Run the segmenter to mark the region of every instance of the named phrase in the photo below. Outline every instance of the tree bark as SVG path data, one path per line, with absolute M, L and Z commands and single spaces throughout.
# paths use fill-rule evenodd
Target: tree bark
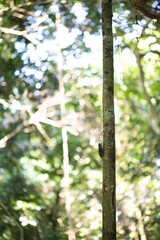
M 158 12 L 153 12 L 151 9 L 150 11 L 145 8 L 145 3 L 148 1 L 146 0 L 128 0 L 130 4 L 134 7 L 145 16 L 151 19 L 160 19 L 160 13 Z
M 103 159 L 103 200 L 102 204 L 103 210 L 103 240 L 116 240 L 116 213 L 115 194 L 116 182 L 115 177 L 116 179 L 115 172 L 115 128 L 114 105 L 114 80 L 113 57 L 113 46 L 112 23 L 112 0 L 102 0 L 102 20 L 103 42 L 103 152 L 104 150 Z

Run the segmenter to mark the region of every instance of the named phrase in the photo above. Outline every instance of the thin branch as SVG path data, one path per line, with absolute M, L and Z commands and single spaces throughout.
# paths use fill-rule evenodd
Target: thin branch
M 45 16 L 41 16 L 37 18 L 35 23 L 31 24 L 29 30 L 27 30 L 21 31 L 7 28 L 1 27 L 0 26 L 0 31 L 6 33 L 15 35 L 20 36 L 22 36 L 31 42 L 35 45 L 38 45 L 39 43 L 39 41 L 38 41 L 32 37 L 31 37 L 30 33 L 29 35 L 28 33 L 31 29 L 35 31 L 36 30 L 38 29 L 39 25 L 45 21 L 48 17 L 48 14 L 43 15 Z M 24 15 L 17 13 L 13 13 L 13 15 L 18 14 L 19 16 L 19 18 L 24 18 Z
M 149 52 L 160 55 L 160 52 L 156 50 L 153 50 L 149 51 Z
M 45 131 L 42 126 L 39 122 L 36 122 L 34 123 L 39 131 L 46 140 L 50 139 L 50 138 Z
M 5 27 L 0 27 L 0 31 L 6 33 L 15 35 L 20 36 L 22 36 L 34 44 L 37 45 L 39 44 L 39 40 L 38 42 L 37 40 L 32 38 L 28 33 L 27 35 L 28 30 L 21 31 L 12 29 L 4 28 Z
M 37 30 L 37 29 L 41 23 L 42 23 L 48 18 L 48 14 L 43 15 L 45 16 L 40 16 L 37 18 L 35 23 L 31 24 L 29 28 L 34 29 L 32 30 Z
M 143 57 L 149 53 L 157 54 L 160 55 L 160 52 L 156 50 L 150 50 L 148 51 L 143 53 L 139 53 L 141 58 L 142 57 Z
M 21 110 L 19 111 L 23 110 L 24 112 L 24 110 L 29 111 L 30 107 L 29 103 L 28 105 L 26 104 L 27 105 L 14 106 L 13 108 L 13 105 L 6 102 L 6 100 L 2 99 L 0 99 L 0 105 L 1 103 L 4 107 L 16 110 Z
M 26 16 L 23 14 L 17 12 L 13 12 L 12 16 L 17 18 L 27 20 L 28 16 Z
M 141 34 L 140 38 L 141 37 L 143 36 L 146 29 L 147 27 L 148 29 L 148 26 L 151 22 L 153 20 L 149 19 L 146 19 L 146 21 L 145 26 L 144 24 Z
M 32 37 L 28 34 L 23 34 L 24 39 L 25 38 L 35 45 L 38 45 L 39 43 L 39 41 L 38 41 Z
M 18 7 L 21 7 L 35 5 L 44 5 L 49 3 L 53 3 L 53 0 L 45 0 L 47 1 L 42 1 L 30 2 L 19 4 Z
M 151 99 L 148 93 L 147 92 L 144 82 L 144 73 L 141 62 L 142 57 L 138 50 L 138 47 L 136 50 L 137 64 L 139 69 L 140 81 L 143 93 L 145 96 L 148 104 L 150 108 L 152 114 L 156 122 L 159 129 L 160 129 L 160 120 L 156 110 L 154 106 L 151 101 Z
M 0 205 L 2 208 L 12 220 L 17 226 L 19 228 L 20 232 L 20 240 L 24 240 L 24 236 L 23 229 L 21 226 L 10 213 L 2 203 L 0 201 Z
M 1 103 L 4 107 L 9 108 L 10 108 L 10 104 L 7 103 L 4 99 L 0 99 L 0 105 Z
M 17 10 L 16 11 L 24 13 L 28 15 L 35 16 L 35 14 L 31 11 L 26 10 L 26 9 L 15 6 L 11 9 L 13 10 Z
M 8 28 L 0 27 L 0 31 L 5 33 L 14 34 L 14 35 L 23 36 L 26 32 L 27 34 L 27 30 L 22 31 L 16 30 L 9 28 L 11 29 Z
M 3 13 L 11 9 L 12 10 L 13 9 L 14 11 L 14 8 L 20 8 L 33 5 L 44 5 L 49 3 L 53 3 L 53 0 L 45 0 L 47 1 L 32 2 L 30 2 L 19 4 L 16 6 L 11 7 L 13 8 L 7 7 L 0 10 L 0 15 L 1 15 L 5 14 Z M 28 11 L 25 13 L 29 14 L 30 11 L 25 10 Z
M 60 120 L 59 122 L 46 118 L 42 117 L 36 114 L 33 114 L 33 117 L 32 115 L 29 121 L 29 124 L 35 124 L 36 126 L 37 121 L 42 123 L 46 123 L 46 124 L 59 128 L 63 127 L 62 126 L 62 124 Z
M 15 136 L 18 132 L 20 132 L 23 127 L 23 125 L 19 125 L 14 131 L 8 134 L 0 140 L 0 148 L 2 148 L 6 147 L 7 141 L 11 138 Z
M 10 8 L 13 8 L 14 6 L 14 0 L 10 0 Z

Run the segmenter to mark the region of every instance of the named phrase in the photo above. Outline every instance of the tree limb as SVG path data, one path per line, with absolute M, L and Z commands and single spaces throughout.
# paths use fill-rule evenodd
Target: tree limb
M 143 7 L 137 7 L 135 8 L 146 16 L 151 19 L 160 19 L 160 13 L 156 13 L 149 11 Z
M 147 1 L 148 0 L 129 0 L 129 3 L 144 15 L 149 18 L 154 19 L 160 19 L 160 13 L 154 12 L 147 10 L 144 6 Z

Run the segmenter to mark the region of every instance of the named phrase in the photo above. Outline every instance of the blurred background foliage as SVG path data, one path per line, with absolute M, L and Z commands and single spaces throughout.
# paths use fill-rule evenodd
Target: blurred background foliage
M 24 240 L 44 240 L 81 239 L 96 240 L 101 239 L 101 172 L 102 164 L 97 152 L 97 144 L 102 141 L 102 116 L 101 112 L 102 76 L 101 33 L 101 7 L 99 1 L 53 1 L 49 0 L 43 1 L 8 0 L 0 2 L 0 140 L 0 239 L 5 240 L 19 239 Z M 160 59 L 160 21 L 147 18 L 134 9 L 127 1 L 113 1 L 113 23 L 115 78 L 115 94 L 117 169 L 117 239 L 154 240 L 159 240 L 160 236 L 160 143 Z M 64 146 L 63 130 L 66 130 L 68 139 L 65 145 L 68 149 L 69 167 L 69 188 L 70 213 L 66 207 L 63 154 Z M 147 1 L 147 8 L 157 12 L 160 11 L 159 1 Z M 60 95 L 60 79 L 64 87 L 64 93 Z M 64 101 L 64 110 L 62 105 Z

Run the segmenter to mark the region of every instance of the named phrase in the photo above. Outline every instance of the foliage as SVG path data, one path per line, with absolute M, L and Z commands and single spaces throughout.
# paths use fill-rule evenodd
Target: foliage
M 1 181 L 0 188 L 0 212 L 1 216 L 0 229 L 0 239 L 20 239 L 20 229 L 16 223 L 23 228 L 24 240 L 53 239 L 58 240 L 67 239 L 68 225 L 64 197 L 64 182 L 62 125 L 67 126 L 70 170 L 71 223 L 76 239 L 101 239 L 101 161 L 97 152 L 97 143 L 102 141 L 101 106 L 101 92 L 102 74 L 100 65 L 92 60 L 91 48 L 87 41 L 87 36 L 90 42 L 101 34 L 101 10 L 97 1 L 54 1 L 40 1 L 40 5 L 32 1 L 17 1 L 1 1 L 0 6 L 0 64 L 1 68 L 0 75 L 0 177 Z M 158 121 L 160 113 L 159 102 L 159 20 L 152 20 L 143 16 L 126 1 L 121 1 L 113 4 L 113 17 L 115 52 L 115 83 L 117 162 L 117 239 L 150 239 L 159 240 L 159 202 L 160 194 L 159 190 L 160 126 Z M 61 57 L 63 68 L 62 73 L 65 89 L 65 122 L 62 122 L 59 92 L 59 73 L 57 56 Z M 153 7 L 160 8 L 156 1 L 150 1 Z M 58 12 L 60 12 L 60 24 L 58 25 Z M 141 64 L 137 64 L 139 58 Z
M 59 89 L 59 72 L 57 68 L 57 50 L 60 45 L 64 68 L 62 73 L 65 83 L 65 93 L 66 121 L 69 138 L 68 142 L 70 165 L 70 191 L 72 206 L 72 222 L 77 239 L 92 237 L 98 240 L 100 233 L 100 218 L 97 219 L 97 215 L 101 208 L 100 203 L 101 199 L 100 188 L 100 172 L 101 164 L 96 150 L 91 149 L 97 145 L 96 134 L 100 135 L 99 130 L 100 120 L 99 115 L 101 102 L 96 90 L 100 91 L 100 76 L 99 69 L 93 68 L 86 61 L 86 67 L 80 66 L 73 68 L 69 65 L 69 56 L 74 53 L 73 61 L 83 61 L 79 59 L 84 52 L 90 52 L 84 41 L 86 32 L 97 34 L 100 24 L 100 8 L 96 2 L 78 3 L 70 1 L 69 3 L 59 2 L 55 5 L 50 3 L 37 5 L 33 2 L 16 1 L 14 6 L 12 1 L 1 5 L 1 55 L 0 59 L 1 65 L 1 98 L 0 102 L 1 112 L 0 118 L 1 124 L 1 167 L 1 184 L 0 188 L 2 205 L 1 214 L 0 232 L 3 239 L 20 239 L 20 230 L 16 223 L 22 226 L 24 239 L 67 239 L 67 216 L 65 212 L 63 173 L 63 158 L 61 129 L 62 123 L 61 119 Z M 78 9 L 84 7 L 83 13 L 85 18 L 85 22 L 78 20 L 79 15 L 76 11 L 76 3 Z M 63 36 L 60 30 L 71 36 L 67 43 L 56 41 Z M 56 21 L 57 10 L 61 15 L 59 30 Z M 90 86 L 91 78 L 90 72 L 93 72 L 95 83 Z
M 115 32 L 118 45 L 117 52 L 120 56 L 114 61 L 120 61 L 119 68 L 121 70 L 116 71 L 116 80 L 115 89 L 117 98 L 116 102 L 119 113 L 119 120 L 117 120 L 117 167 L 118 171 L 117 184 L 118 219 L 119 223 L 118 228 L 118 239 L 159 239 L 157 217 L 158 215 L 159 203 L 159 186 L 158 182 L 159 174 L 159 155 L 160 151 L 159 144 L 160 137 L 159 104 L 159 92 L 158 87 L 159 83 L 158 79 L 159 71 L 157 68 L 157 63 L 159 66 L 159 44 L 156 37 L 159 36 L 159 31 L 157 28 L 157 23 L 160 20 L 151 20 L 135 11 L 134 15 L 129 9 L 125 11 L 127 4 L 119 11 L 119 18 L 115 13 L 115 26 L 118 31 Z M 119 29 L 119 19 L 122 19 L 120 28 L 122 32 L 117 36 Z M 153 86 L 157 86 L 155 89 Z

